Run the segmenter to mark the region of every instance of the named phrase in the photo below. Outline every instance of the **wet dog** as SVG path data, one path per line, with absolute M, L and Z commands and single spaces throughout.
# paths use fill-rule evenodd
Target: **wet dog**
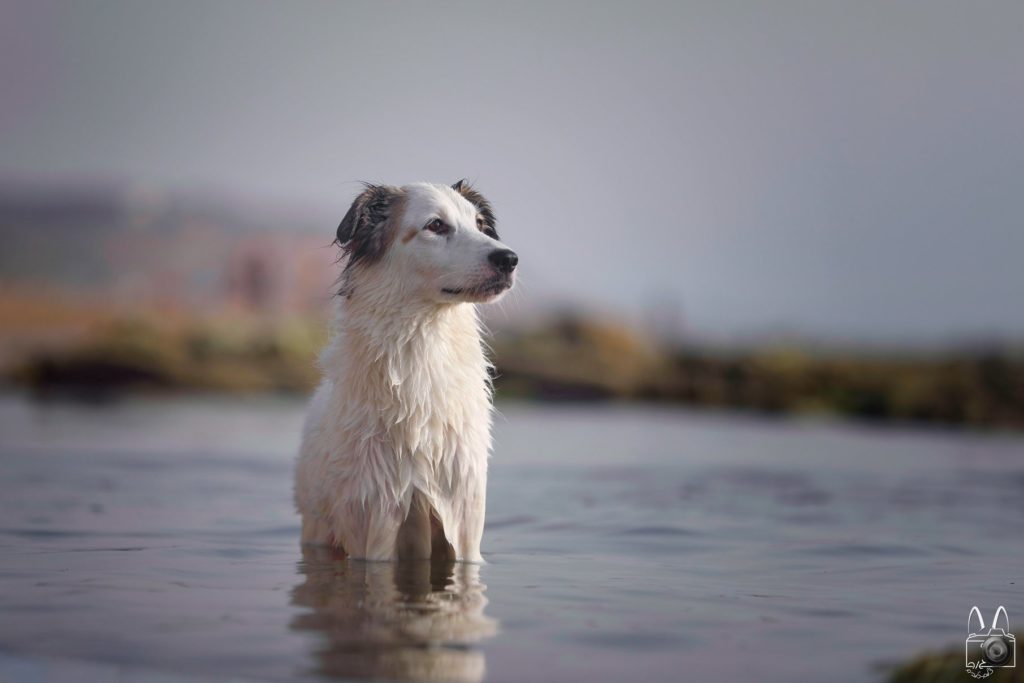
M 356 198 L 337 230 L 337 241 L 345 259 L 332 338 L 319 360 L 324 375 L 309 407 L 296 471 L 295 500 L 302 517 L 302 543 L 339 547 L 350 557 L 374 560 L 421 559 L 437 557 L 478 563 L 484 522 L 492 405 L 488 360 L 485 356 L 475 304 L 495 301 L 513 286 L 518 257 L 498 239 L 492 205 L 464 180 L 451 186 L 421 183 L 400 187 L 370 185 Z

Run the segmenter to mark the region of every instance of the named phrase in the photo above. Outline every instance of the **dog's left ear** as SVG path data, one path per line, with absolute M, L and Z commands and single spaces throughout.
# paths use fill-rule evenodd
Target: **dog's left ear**
M 365 189 L 354 201 L 339 225 L 336 236 L 336 242 L 349 257 L 349 263 L 372 262 L 382 257 L 390 239 L 384 226 L 390 216 L 396 200 L 401 194 L 401 190 L 397 187 L 367 184 Z
M 496 228 L 496 221 L 492 206 L 481 194 L 474 189 L 466 179 L 461 179 L 455 183 L 451 187 L 476 207 L 486 227 L 492 228 L 492 230 Z

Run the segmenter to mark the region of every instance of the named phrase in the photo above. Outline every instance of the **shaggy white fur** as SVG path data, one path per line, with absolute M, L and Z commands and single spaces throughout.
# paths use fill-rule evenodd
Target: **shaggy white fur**
M 343 297 L 339 295 L 332 338 L 319 359 L 324 375 L 309 408 L 296 470 L 295 499 L 303 520 L 302 543 L 341 546 L 349 557 L 377 560 L 429 557 L 440 549 L 452 559 L 479 562 L 484 521 L 491 420 L 490 379 L 474 302 L 493 300 L 512 286 L 516 256 L 496 239 L 489 204 L 462 182 L 452 186 L 419 184 L 400 188 L 369 187 L 356 201 L 338 232 L 349 261 L 344 276 Z M 361 253 L 358 249 L 378 249 L 377 253 Z

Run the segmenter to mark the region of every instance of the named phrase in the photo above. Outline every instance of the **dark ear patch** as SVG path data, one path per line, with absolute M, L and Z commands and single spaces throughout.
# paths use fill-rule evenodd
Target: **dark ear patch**
M 496 230 L 495 217 L 491 204 L 478 192 L 473 188 L 466 179 L 461 179 L 452 185 L 452 189 L 456 191 L 476 207 L 485 227 Z
M 336 236 L 336 242 L 349 258 L 349 265 L 362 262 L 371 263 L 382 257 L 392 237 L 385 226 L 393 211 L 396 201 L 401 195 L 401 190 L 394 187 L 367 184 L 365 190 L 356 198 L 339 225 Z

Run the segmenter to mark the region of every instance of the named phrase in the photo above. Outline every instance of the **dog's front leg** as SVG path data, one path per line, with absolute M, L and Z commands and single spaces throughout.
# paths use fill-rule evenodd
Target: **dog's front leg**
M 341 540 L 347 554 L 352 558 L 376 561 L 389 561 L 397 559 L 396 548 L 396 540 L 404 517 L 401 504 L 397 502 L 370 499 L 344 503 L 336 506 L 334 514 L 334 532 L 336 537 Z
M 459 533 L 456 542 L 456 556 L 459 561 L 482 563 L 481 544 L 484 526 L 486 507 L 486 470 L 469 478 L 465 488 L 466 495 L 462 503 L 462 508 L 459 523 Z

